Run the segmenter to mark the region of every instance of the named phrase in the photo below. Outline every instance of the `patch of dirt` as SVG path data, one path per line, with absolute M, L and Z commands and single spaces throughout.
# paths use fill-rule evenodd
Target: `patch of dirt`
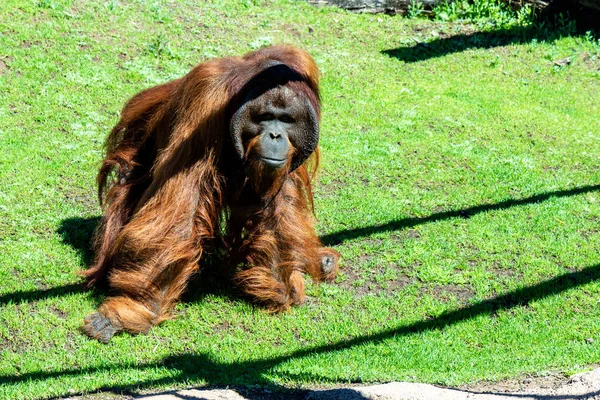
M 473 392 L 484 393 L 496 393 L 500 394 L 505 393 L 521 392 L 530 393 L 547 393 L 562 392 L 570 385 L 576 385 L 585 384 L 586 380 L 594 374 L 598 375 L 596 370 L 591 373 L 579 374 L 569 377 L 564 374 L 555 372 L 551 372 L 541 375 L 526 375 L 517 379 L 510 379 L 498 382 L 487 382 L 483 381 L 474 384 L 461 386 L 459 389 Z M 599 399 L 598 392 L 596 397 L 589 397 L 589 399 Z M 600 365 L 592 365 L 591 368 L 598 368 Z M 564 396 L 565 399 L 570 397 Z
M 581 54 L 581 59 L 585 67 L 593 71 L 600 71 L 600 55 L 596 54 L 590 54 L 589 52 L 585 52 Z
M 13 348 L 11 347 L 11 343 L 7 338 L 1 337 L 0 338 L 0 349 L 4 349 L 8 350 L 13 351 Z
M 51 237 L 53 233 L 53 229 L 50 227 L 36 227 L 31 230 L 32 231 L 30 232 L 39 237 L 46 238 L 47 238 Z M 51 259 L 47 256 L 46 254 L 46 259 Z
M 67 203 L 75 205 L 79 204 L 83 205 L 86 210 L 97 210 L 99 207 L 97 198 L 91 190 L 90 193 L 73 193 L 67 192 L 63 194 Z
M 51 306 L 47 309 L 49 309 L 49 311 L 56 315 L 60 318 L 63 319 L 67 319 L 68 317 L 68 313 L 63 311 L 58 308 L 54 306 Z
M 415 282 L 415 279 L 410 277 L 406 274 L 402 274 L 396 279 L 392 281 L 388 282 L 388 287 L 384 290 L 388 294 L 392 294 Z
M 230 323 L 229 321 L 224 320 L 221 322 L 213 324 L 210 328 L 214 334 L 221 333 L 231 333 L 236 331 L 240 331 L 249 334 L 255 333 L 255 330 L 244 323 L 238 322 L 234 323 Z
M 409 229 L 407 230 L 400 232 L 402 233 L 393 234 L 389 237 L 394 241 L 401 242 L 407 239 L 417 239 L 421 237 L 420 233 L 418 230 L 414 229 Z
M 335 285 L 355 293 L 357 297 L 363 296 L 369 294 L 371 295 L 384 293 L 388 295 L 393 295 L 405 287 L 415 282 L 415 278 L 410 277 L 404 273 L 398 273 L 395 278 L 391 278 L 383 281 L 378 282 L 376 278 L 384 275 L 389 268 L 394 268 L 400 271 L 400 267 L 391 265 L 380 266 L 366 270 L 360 270 L 351 266 L 353 265 L 346 265 L 341 271 L 347 276 L 344 281 L 335 283 Z M 368 255 L 361 255 L 351 264 L 358 265 L 367 263 L 373 256 Z M 357 286 L 357 282 L 362 284 Z
M 360 282 L 363 278 L 361 277 L 359 272 L 355 269 L 354 269 L 349 266 L 347 266 L 342 270 L 347 279 L 341 282 L 336 281 L 335 285 L 355 293 L 356 296 L 361 296 L 368 292 L 368 289 L 366 283 L 357 287 L 356 282 Z
M 233 328 L 231 324 L 227 321 L 223 321 L 223 322 L 216 324 L 211 327 L 213 333 L 224 332 L 228 332 L 232 331 Z
M 366 246 L 373 247 L 377 247 L 382 245 L 383 243 L 383 239 L 375 238 L 366 238 L 361 241 L 362 244 L 363 242 Z M 368 258 L 369 258 L 373 257 L 369 255 Z
M 569 378 L 563 374 L 555 373 L 550 373 L 543 376 L 531 376 L 527 375 L 521 378 L 508 380 L 497 382 L 486 382 L 484 381 L 473 384 L 460 387 L 462 389 L 476 392 L 487 393 L 506 393 L 537 389 L 555 389 L 568 382 Z
M 513 279 L 518 276 L 520 276 L 520 273 L 512 269 L 498 267 L 493 267 L 489 270 L 493 275 L 497 277 L 509 279 Z
M 437 37 L 444 39 L 450 38 L 460 34 L 471 36 L 477 32 L 477 28 L 473 25 L 460 23 L 437 23 L 428 21 L 428 23 L 411 26 L 411 32 L 407 33 L 418 34 L 422 34 L 426 36 Z
M 25 338 L 18 328 L 13 328 L 7 327 L 7 332 L 0 339 L 0 349 L 7 350 L 10 352 L 18 355 L 25 354 L 29 351 L 32 346 L 31 342 Z M 30 313 L 35 307 L 26 307 L 26 311 L 20 303 L 12 306 L 17 310 L 17 316 L 15 320 L 26 320 L 25 315 Z
M 432 295 L 436 298 L 442 301 L 448 301 L 454 299 L 456 299 L 460 304 L 464 304 L 475 295 L 475 291 L 471 287 L 467 285 L 446 284 L 444 285 L 438 285 L 426 287 L 424 290 Z
M 347 186 L 347 183 L 337 178 L 326 184 L 319 183 L 315 186 L 315 193 L 321 198 L 327 198 L 334 197 L 340 188 L 343 188 Z
M 41 46 L 41 41 L 38 40 L 32 41 L 25 40 L 21 42 L 21 47 L 28 49 L 34 46 L 39 47 L 37 46 Z
M 9 67 L 6 62 L 5 59 L 0 58 L 0 76 L 4 75 L 9 69 Z
M 43 291 L 45 291 L 49 289 L 49 287 L 42 279 L 38 278 L 39 279 L 35 279 L 35 284 L 37 288 Z
M 587 239 L 595 237 L 600 233 L 600 229 L 580 229 L 577 231 L 583 238 Z
M 293 25 L 288 23 L 285 23 L 281 25 L 281 29 L 296 38 L 300 38 L 302 36 L 300 31 L 297 27 Z

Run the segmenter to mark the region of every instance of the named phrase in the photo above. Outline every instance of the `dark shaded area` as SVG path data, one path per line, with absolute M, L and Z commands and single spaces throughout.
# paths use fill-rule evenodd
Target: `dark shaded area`
M 480 205 L 463 209 L 435 213 L 425 217 L 406 218 L 379 225 L 339 231 L 322 237 L 323 243 L 328 246 L 337 245 L 345 241 L 371 235 L 376 233 L 394 231 L 412 227 L 423 224 L 454 218 L 460 218 L 467 219 L 474 215 L 484 212 L 507 209 L 512 207 L 537 203 L 555 197 L 564 197 L 582 194 L 600 190 L 600 185 L 588 185 L 572 189 L 548 192 L 517 200 L 513 199 L 491 204 Z M 190 302 L 202 301 L 205 296 L 212 294 L 238 299 L 239 295 L 229 284 L 226 276 L 219 274 L 220 270 L 227 273 L 228 269 L 219 267 L 216 263 L 222 262 L 222 258 L 218 255 L 209 254 L 205 261 L 209 266 L 204 273 L 194 276 L 182 300 Z M 58 231 L 62 236 L 64 243 L 73 247 L 80 255 L 83 261 L 91 262 L 90 240 L 94 230 L 100 219 L 98 216 L 90 218 L 70 218 L 63 221 Z M 79 293 L 86 290 L 83 284 L 68 284 L 63 286 L 46 289 L 12 292 L 0 296 L 0 304 L 29 302 L 62 296 L 66 294 Z
M 426 42 L 418 42 L 413 45 L 384 50 L 381 53 L 408 63 L 418 62 L 472 49 L 487 49 L 514 44 L 520 44 L 529 43 L 533 40 L 552 42 L 566 36 L 574 36 L 579 35 L 568 27 L 555 28 L 550 24 L 540 24 L 531 26 L 510 28 L 492 31 L 465 33 L 439 38 Z
M 579 33 L 600 28 L 600 0 L 503 0 L 514 12 L 526 5 L 530 6 L 534 12 L 533 19 L 542 26 L 550 26 L 554 28 L 563 28 L 565 24 L 573 24 Z M 311 3 L 321 5 L 327 4 L 334 5 L 349 11 L 374 14 L 383 13 L 390 15 L 407 15 L 414 6 L 418 4 L 418 9 L 421 16 L 435 17 L 436 13 L 435 7 L 444 4 L 448 0 L 316 0 L 307 0 Z
M 394 231 L 412 227 L 423 224 L 454 218 L 460 218 L 467 219 L 479 213 L 506 209 L 517 206 L 533 204 L 544 201 L 554 197 L 564 197 L 582 194 L 600 190 L 600 185 L 588 185 L 571 189 L 548 192 L 517 200 L 513 199 L 491 204 L 480 205 L 458 210 L 452 210 L 432 214 L 426 217 L 415 217 L 402 219 L 379 225 L 360 228 L 343 230 L 330 234 L 321 237 L 322 242 L 327 246 L 334 246 L 348 240 L 371 235 L 377 233 Z
M 207 296 L 212 295 L 232 299 L 244 299 L 243 294 L 231 283 L 233 279 L 232 270 L 227 256 L 220 254 L 212 254 L 207 252 L 200 261 L 200 271 L 193 275 L 189 282 L 186 290 L 181 297 L 181 301 L 193 303 L 203 301 Z
M 600 0 L 554 0 L 540 13 L 540 19 L 556 23 L 562 18 L 566 18 L 576 22 L 577 30 L 581 32 L 600 28 Z
M 193 302 L 202 301 L 205 296 L 213 294 L 231 298 L 238 298 L 239 294 L 229 283 L 231 278 L 230 274 L 231 270 L 224 264 L 227 258 L 222 254 L 215 252 L 207 251 L 201 262 L 201 272 L 193 276 L 188 286 L 188 289 L 181 299 L 186 302 Z M 83 264 L 87 266 L 93 261 L 93 252 L 91 244 L 94 232 L 99 223 L 101 218 L 97 217 L 83 218 L 76 217 L 63 220 L 57 232 L 61 235 L 62 241 L 77 251 Z M 0 305 L 5 304 L 11 300 L 18 303 L 60 296 L 64 294 L 85 291 L 85 284 L 81 283 L 52 288 L 47 290 L 16 292 L 0 296 Z M 107 289 L 100 286 L 102 290 Z
M 26 302 L 30 302 L 42 300 L 49 298 L 61 297 L 66 295 L 84 292 L 86 290 L 83 284 L 73 283 L 51 288 L 25 291 L 18 291 L 0 295 L 0 306 L 5 305 L 9 303 L 13 303 L 17 304 Z
M 79 217 L 69 218 L 61 221 L 61 225 L 57 231 L 61 236 L 62 241 L 77 251 L 83 264 L 87 266 L 93 261 L 93 253 L 91 243 L 93 234 L 100 221 L 100 217 L 81 218 Z
M 320 240 L 327 246 L 337 245 L 345 241 L 371 235 L 376 233 L 394 231 L 412 227 L 423 224 L 454 218 L 460 218 L 467 219 L 479 213 L 507 209 L 512 207 L 533 204 L 544 201 L 554 197 L 565 197 L 578 195 L 596 191 L 600 191 L 600 185 L 587 185 L 576 188 L 543 193 L 520 199 L 512 199 L 496 203 L 479 205 L 458 210 L 453 210 L 435 213 L 425 217 L 411 217 L 389 222 L 384 224 L 359 228 L 343 230 L 322 236 Z M 91 238 L 95 228 L 100 220 L 100 216 L 90 218 L 70 218 L 63 221 L 58 231 L 61 235 L 64 243 L 69 245 L 77 250 L 86 265 L 90 263 L 93 256 L 90 245 Z M 222 261 L 219 255 L 209 255 L 210 259 L 206 262 L 211 265 Z M 219 280 L 218 274 L 209 286 L 213 287 Z M 219 271 L 220 267 L 206 269 L 210 270 Z
M 434 318 L 404 325 L 376 333 L 364 335 L 330 344 L 310 347 L 298 350 L 274 358 L 230 363 L 218 362 L 209 355 L 185 353 L 167 357 L 161 361 L 139 365 L 131 364 L 112 364 L 99 367 L 77 368 L 60 371 L 23 373 L 17 376 L 11 375 L 0 375 L 0 384 L 4 385 L 71 376 L 82 376 L 122 368 L 142 371 L 163 368 L 169 369 L 174 376 L 137 382 L 135 384 L 99 389 L 122 393 L 159 385 L 187 383 L 191 381 L 204 381 L 213 386 L 223 386 L 252 383 L 272 387 L 272 383 L 265 375 L 275 367 L 289 360 L 335 351 L 343 350 L 369 343 L 377 343 L 394 337 L 443 329 L 449 326 L 483 315 L 491 316 L 501 310 L 506 310 L 559 294 L 571 289 L 600 280 L 600 263 L 577 271 L 564 274 L 528 287 L 521 288 L 496 297 L 478 302 L 466 307 L 444 313 Z M 348 383 L 348 377 L 339 381 L 328 377 L 311 375 L 311 379 L 326 382 Z M 559 396 L 550 398 L 558 399 L 565 398 Z M 356 377 L 354 382 L 361 382 Z

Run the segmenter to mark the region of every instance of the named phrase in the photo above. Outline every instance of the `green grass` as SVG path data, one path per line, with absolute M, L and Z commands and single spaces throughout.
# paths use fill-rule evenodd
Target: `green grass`
M 554 371 L 572 373 L 600 361 L 600 175 L 598 156 L 600 152 L 600 43 L 591 35 L 572 36 L 516 25 L 493 26 L 356 14 L 289 1 L 133 1 L 5 0 L 0 9 L 0 398 L 42 398 L 103 390 L 131 391 L 195 385 L 228 385 L 290 387 L 404 380 L 453 385 Z M 242 54 L 265 44 L 283 42 L 303 47 L 313 54 L 322 71 L 323 117 L 321 143 L 324 158 L 315 196 L 320 235 L 344 255 L 340 276 L 334 284 L 308 287 L 309 302 L 283 315 L 269 315 L 238 298 L 222 284 L 194 282 L 186 301 L 176 307 L 178 317 L 140 336 L 119 335 L 106 346 L 88 339 L 79 331 L 83 318 L 101 302 L 104 294 L 81 289 L 77 273 L 89 262 L 88 240 L 99 216 L 94 183 L 104 140 L 125 101 L 139 90 L 185 74 L 194 64 L 212 57 Z

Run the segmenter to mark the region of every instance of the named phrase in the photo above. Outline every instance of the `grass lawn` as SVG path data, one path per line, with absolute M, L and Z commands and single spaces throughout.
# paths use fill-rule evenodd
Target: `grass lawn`
M 453 385 L 534 374 L 579 372 L 600 361 L 600 43 L 590 35 L 572 36 L 515 26 L 490 27 L 376 15 L 356 15 L 332 8 L 315 8 L 301 1 L 3 0 L 0 11 L 0 398 L 45 398 L 100 390 L 131 391 L 206 385 L 292 387 L 401 380 Z M 309 301 L 288 313 L 272 316 L 241 299 L 224 284 L 199 277 L 175 312 L 180 317 L 165 323 L 143 336 L 118 335 L 107 346 L 88 339 L 79 329 L 83 319 L 103 300 L 104 293 L 82 289 L 77 272 L 90 263 L 89 240 L 100 213 L 95 194 L 95 176 L 102 154 L 102 144 L 126 99 L 142 89 L 183 75 L 195 64 L 212 57 L 241 54 L 266 44 L 286 42 L 312 52 L 322 71 L 323 118 L 321 136 L 323 160 L 316 192 L 316 209 L 322 241 L 343 253 L 341 274 L 335 283 L 308 287 Z

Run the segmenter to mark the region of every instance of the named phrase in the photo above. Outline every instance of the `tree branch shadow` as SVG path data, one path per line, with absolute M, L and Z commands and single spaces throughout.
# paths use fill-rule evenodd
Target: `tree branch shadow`
M 529 43 L 533 40 L 544 41 L 555 41 L 566 36 L 578 36 L 566 29 L 556 29 L 550 30 L 544 27 L 534 26 L 519 26 L 510 28 L 492 31 L 465 33 L 439 38 L 426 42 L 418 42 L 411 46 L 405 46 L 392 49 L 382 50 L 381 53 L 408 63 L 418 62 L 472 49 L 487 49 L 514 44 L 520 44 Z
M 538 203 L 552 198 L 578 195 L 600 190 L 600 185 L 588 185 L 569 189 L 543 193 L 520 199 L 511 199 L 496 203 L 479 205 L 462 209 L 435 213 L 425 217 L 412 217 L 389 222 L 384 224 L 352 229 L 341 230 L 321 237 L 322 242 L 327 246 L 339 245 L 345 241 L 367 236 L 377 233 L 395 231 L 423 224 L 454 218 L 460 218 L 467 219 L 479 213 L 507 209 L 513 207 Z M 90 239 L 100 219 L 98 216 L 93 218 L 70 218 L 63 220 L 58 231 L 61 235 L 64 243 L 74 248 L 79 254 L 83 262 L 91 261 L 91 254 Z M 218 277 L 208 274 L 204 275 L 198 274 L 190 284 L 191 289 L 183 297 L 184 301 L 193 302 L 201 301 L 207 294 L 215 294 L 239 299 L 239 295 L 228 285 L 224 284 Z M 0 306 L 10 302 L 19 303 L 58 297 L 73 293 L 79 293 L 85 290 L 84 285 L 74 283 L 47 289 L 11 292 L 0 296 Z
M 164 385 L 178 384 L 193 381 L 204 381 L 210 386 L 227 386 L 236 382 L 272 386 L 271 380 L 266 376 L 272 369 L 285 362 L 324 353 L 340 351 L 365 344 L 377 344 L 389 338 L 443 329 L 449 326 L 483 315 L 491 316 L 501 310 L 507 310 L 556 295 L 571 289 L 585 285 L 600 279 L 600 263 L 577 271 L 564 274 L 521 289 L 514 290 L 505 294 L 478 302 L 463 308 L 448 311 L 434 318 L 401 325 L 395 328 L 360 336 L 330 344 L 309 347 L 271 358 L 228 363 L 217 361 L 208 354 L 197 354 L 185 353 L 167 357 L 159 361 L 140 365 L 116 363 L 97 367 L 79 368 L 48 372 L 42 371 L 21 374 L 17 376 L 11 375 L 0 375 L 0 385 L 17 384 L 23 382 L 33 382 L 56 378 L 72 376 L 83 376 L 118 368 L 123 368 L 142 371 L 163 368 L 171 370 L 171 376 L 138 382 L 134 384 L 98 389 L 125 392 Z M 348 383 L 348 378 L 343 380 L 315 375 L 310 375 L 319 381 L 333 383 Z M 555 396 L 547 399 L 561 399 L 565 397 Z M 283 377 L 287 374 L 278 372 Z
M 83 284 L 73 283 L 46 289 L 21 290 L 0 295 L 0 306 L 1 306 L 11 303 L 19 304 L 21 303 L 32 302 L 45 299 L 52 298 L 62 297 L 66 295 L 84 292 L 86 290 Z
M 446 211 L 435 213 L 425 217 L 415 217 L 405 218 L 379 225 L 369 226 L 361 228 L 349 229 L 343 230 L 322 236 L 321 239 L 326 246 L 333 246 L 338 245 L 345 241 L 371 235 L 377 233 L 395 231 L 413 227 L 419 225 L 455 218 L 468 219 L 477 214 L 490 211 L 502 210 L 514 207 L 538 203 L 553 198 L 568 197 L 600 190 L 600 185 L 587 185 L 571 189 L 547 192 L 520 199 L 512 199 L 490 204 L 484 204 L 457 210 Z

